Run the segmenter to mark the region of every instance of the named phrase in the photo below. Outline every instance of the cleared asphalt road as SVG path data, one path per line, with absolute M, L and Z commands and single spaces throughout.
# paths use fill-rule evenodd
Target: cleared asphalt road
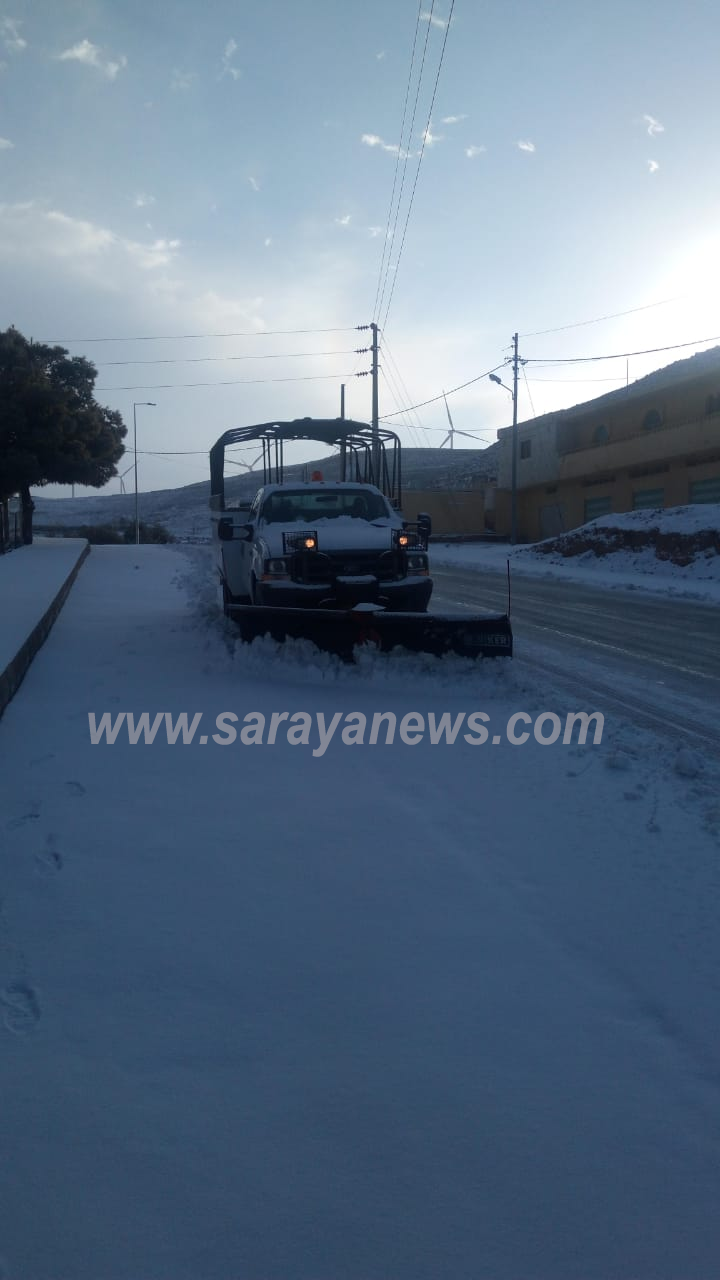
M 679 733 L 691 745 L 720 752 L 720 608 L 716 605 L 624 589 L 609 590 L 577 583 L 513 573 L 511 609 L 516 658 L 547 670 L 573 688 L 593 694 L 637 723 L 665 732 L 676 741 Z M 507 584 L 503 572 L 466 570 L 433 566 L 435 586 L 432 605 L 434 611 L 504 611 L 507 605 Z

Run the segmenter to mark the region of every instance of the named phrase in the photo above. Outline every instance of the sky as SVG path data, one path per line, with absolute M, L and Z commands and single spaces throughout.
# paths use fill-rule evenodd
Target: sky
M 448 426 L 442 392 L 447 390 L 454 426 L 488 445 L 511 417 L 511 397 L 484 376 L 508 358 L 513 332 L 521 334 L 520 419 L 581 402 L 716 342 L 720 333 L 720 171 L 716 163 L 718 9 L 713 0 L 533 3 L 529 0 L 348 2 L 267 0 L 261 5 L 176 1 L 171 7 L 84 0 L 18 0 L 0 14 L 0 323 L 94 361 L 97 400 L 119 410 L 131 431 L 137 403 L 140 489 L 164 488 L 206 479 L 208 448 L 227 427 L 282 418 L 337 415 L 345 382 L 347 415 L 368 421 L 371 407 L 367 330 L 356 329 L 376 318 L 381 326 L 380 413 L 408 445 L 440 445 Z M 542 365 L 543 360 L 640 351 L 682 343 L 685 349 L 579 365 Z M 407 417 L 396 410 L 428 400 L 432 402 Z

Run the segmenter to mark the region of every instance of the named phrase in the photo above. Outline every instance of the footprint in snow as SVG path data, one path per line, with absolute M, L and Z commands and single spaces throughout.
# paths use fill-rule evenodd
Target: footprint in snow
M 6 829 L 10 831 L 18 829 L 39 818 L 39 805 L 38 807 L 38 811 L 33 811 L 10 820 L 6 825 Z
M 0 994 L 0 1002 L 4 1007 L 4 1022 L 7 1029 L 17 1035 L 27 1035 L 33 1030 L 40 1018 L 40 1012 L 36 994 L 32 987 L 20 981 L 7 985 Z
M 79 781 L 71 780 L 65 782 L 65 787 L 68 794 L 76 796 L 81 796 L 86 794 L 86 788 Z
M 62 870 L 63 864 L 63 860 L 62 856 L 55 847 L 55 838 L 50 834 L 46 840 L 46 848 L 35 855 L 35 862 L 37 873 L 45 877 L 54 876 Z

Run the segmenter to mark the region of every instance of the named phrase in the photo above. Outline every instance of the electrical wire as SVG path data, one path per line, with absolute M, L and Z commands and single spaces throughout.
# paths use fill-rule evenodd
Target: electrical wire
M 107 387 L 97 387 L 96 391 L 106 392 L 170 389 L 179 389 L 197 387 L 232 386 L 241 385 L 253 385 L 269 383 L 297 382 L 313 380 L 327 380 L 331 379 L 340 380 L 345 378 L 366 376 L 364 372 L 354 374 L 343 373 L 320 375 L 310 375 L 291 377 L 281 377 L 262 379 L 221 381 L 213 382 L 200 382 L 176 384 L 152 384 L 130 385 Z
M 387 356 L 391 364 L 394 371 L 396 381 L 405 400 L 408 401 L 412 399 L 393 354 L 384 334 L 383 339 L 382 350 Z M 425 428 L 417 412 L 415 418 L 417 429 L 420 433 L 425 433 Z M 425 442 L 427 445 L 427 436 L 425 436 Z
M 416 190 L 430 126 L 442 66 L 453 13 L 455 0 L 451 0 L 437 71 L 426 127 L 423 137 L 405 222 L 399 251 L 395 266 L 392 283 L 382 326 L 385 329 L 397 281 L 399 269 Z M 431 24 L 432 7 L 428 19 L 428 35 Z
M 228 362 L 252 360 L 262 360 L 286 358 L 307 358 L 324 357 L 351 354 L 365 354 L 370 348 L 362 349 L 344 349 L 332 351 L 293 353 L 278 353 L 216 357 L 192 357 L 128 360 L 97 362 L 96 368 L 136 365 L 148 365 L 217 362 Z
M 572 364 L 607 360 L 623 358 L 627 359 L 637 356 L 660 353 L 689 347 L 702 345 L 709 342 L 720 342 L 720 335 L 644 350 L 592 356 L 559 358 L 541 357 L 534 358 L 524 357 L 527 363 L 550 366 L 560 364 Z
M 558 378 L 531 378 L 529 381 L 533 383 L 572 384 L 582 385 L 600 383 L 611 383 L 626 382 L 625 376 L 612 378 L 572 378 L 568 379 Z
M 506 361 L 503 361 L 484 373 L 452 388 L 443 392 L 439 395 L 414 405 L 406 407 L 396 413 L 384 415 L 379 420 L 385 421 L 393 417 L 399 416 L 398 413 L 409 412 L 433 403 L 440 401 L 446 395 L 450 395 L 488 377 L 492 373 L 505 366 Z
M 389 256 L 391 239 L 390 231 L 399 166 L 403 147 L 404 130 L 416 51 L 418 34 L 420 25 L 423 0 L 420 0 L 416 22 L 410 66 L 404 101 L 400 133 L 391 194 L 378 279 L 373 307 L 373 317 L 377 318 L 378 306 L 378 299 L 383 278 L 386 252 Z M 398 202 L 398 208 L 402 192 L 402 187 Z M 408 165 L 406 156 L 404 165 Z M 428 35 L 430 25 L 428 22 Z
M 521 362 L 521 367 L 530 403 L 531 411 L 534 418 L 536 415 L 534 406 L 525 368 L 524 362 Z
M 99 337 L 64 339 L 39 339 L 40 342 L 50 344 L 60 344 L 114 342 L 139 342 L 250 337 L 285 336 L 289 335 L 351 332 L 365 326 L 348 326 L 342 327 L 315 329 L 295 329 L 252 331 L 229 333 L 157 335 L 148 335 L 124 337 Z
M 397 229 L 408 161 L 410 157 L 410 149 L 424 71 L 427 50 L 431 29 L 434 6 L 434 0 L 432 0 L 427 21 L 427 27 L 418 77 L 413 111 L 406 142 L 403 169 L 401 183 L 392 231 L 389 238 L 389 245 L 393 246 Z M 390 270 L 390 252 L 388 248 L 387 264 L 384 277 L 382 281 L 382 288 L 375 315 L 378 320 L 382 307 Z M 399 146 L 402 151 L 403 140 L 401 135 Z
M 525 338 L 550 334 L 576 328 L 583 327 L 613 319 L 620 318 L 672 303 L 687 297 L 689 295 L 679 295 L 678 296 L 616 313 L 605 315 L 589 320 L 564 325 L 549 329 L 520 334 L 519 338 Z

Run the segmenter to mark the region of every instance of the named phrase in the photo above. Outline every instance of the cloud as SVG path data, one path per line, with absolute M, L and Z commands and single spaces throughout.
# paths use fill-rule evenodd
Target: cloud
M 657 172 L 660 166 L 655 160 L 648 160 L 648 169 L 650 174 Z
M 427 129 L 419 135 L 423 141 L 423 142 L 426 147 L 430 147 L 443 139 L 443 135 L 435 134 L 432 133 L 432 122 L 430 122 Z
M 0 22 L 0 36 L 6 49 L 10 52 L 16 53 L 21 52 L 27 47 L 27 42 L 19 33 L 19 28 L 22 24 L 18 20 L 8 17 L 4 17 Z
M 347 214 L 342 217 L 333 219 L 337 225 L 345 227 L 349 226 L 351 219 L 351 214 Z
M 525 152 L 532 153 L 536 150 L 535 144 L 530 141 L 526 140 L 519 140 L 516 145 L 519 149 Z
M 461 122 L 467 118 L 467 114 L 459 114 L 457 115 L 450 115 L 442 118 L 441 123 L 445 125 L 453 125 Z
M 429 22 L 432 25 L 441 29 L 445 29 L 448 25 L 448 21 L 428 11 L 424 11 L 420 13 L 420 20 Z
M 254 192 L 259 192 L 261 188 L 259 183 L 254 176 L 250 175 L 248 178 L 248 181 L 251 187 Z
M 6 150 L 13 149 L 15 144 L 7 138 L 0 137 L 0 150 Z
M 380 51 L 375 54 L 376 60 L 381 60 L 385 59 L 386 55 L 385 49 Z
M 221 79 L 227 74 L 237 81 L 241 77 L 242 73 L 240 69 L 233 65 L 233 56 L 238 48 L 237 41 L 231 37 L 226 43 L 223 54 L 222 63 Z
M 185 91 L 190 90 L 198 77 L 196 72 L 183 71 L 176 68 L 172 72 L 170 86 L 173 91 Z
M 664 126 L 652 116 L 648 114 L 643 114 L 643 121 L 647 126 L 647 132 L 650 136 L 654 136 L 660 133 L 664 132 Z
M 272 243 L 272 238 L 267 236 L 264 240 L 264 247 L 270 247 Z
M 137 208 L 144 208 L 156 203 L 156 200 L 154 196 L 144 193 L 139 193 L 135 196 L 133 204 Z
M 64 61 L 76 61 L 96 69 L 109 79 L 115 79 L 119 71 L 127 66 L 127 59 L 124 54 L 115 59 L 103 60 L 100 49 L 85 38 L 74 46 L 57 55 L 57 60 Z
M 465 155 L 469 158 L 473 158 L 482 153 L 486 152 L 486 147 L 483 145 L 475 145 L 473 144 L 465 149 Z
M 361 143 L 372 148 L 379 148 L 384 151 L 400 156 L 400 158 L 408 158 L 409 153 L 402 151 L 398 144 L 388 144 L 378 135 L 365 133 L 361 137 Z
M 135 268 L 144 276 L 168 265 L 176 258 L 181 242 L 176 239 L 157 239 L 147 242 L 132 240 L 84 219 L 76 218 L 34 200 L 22 203 L 0 205 L 0 258 L 5 257 L 11 262 L 25 258 L 33 264 L 40 258 L 60 260 L 78 274 L 90 276 L 104 287 L 126 289 L 128 267 Z

